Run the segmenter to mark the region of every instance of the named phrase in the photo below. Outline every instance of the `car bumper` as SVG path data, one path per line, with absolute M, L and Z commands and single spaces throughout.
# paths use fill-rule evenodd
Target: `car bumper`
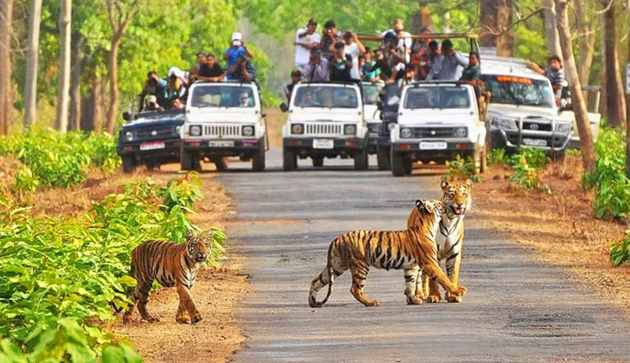
M 287 148 L 303 150 L 314 150 L 318 151 L 335 150 L 360 150 L 367 146 L 364 139 L 357 138 L 335 139 L 322 137 L 320 138 L 283 138 L 283 146 Z M 314 147 L 314 140 L 333 140 L 333 149 L 320 149 Z
M 495 129 L 491 131 L 492 148 L 503 148 L 516 151 L 522 147 L 531 147 L 540 149 L 551 152 L 565 150 L 568 146 L 571 139 L 570 135 L 547 132 L 521 131 L 506 131 L 499 129 Z
M 222 140 L 214 139 L 210 140 L 202 139 L 193 139 L 183 140 L 182 144 L 185 151 L 197 151 L 203 155 L 224 155 L 228 156 L 257 151 L 260 147 L 260 143 L 264 143 L 264 138 L 258 139 L 220 139 Z
M 141 158 L 159 158 L 165 156 L 175 155 L 179 156 L 181 145 L 181 140 L 176 140 L 139 142 L 119 143 L 117 147 L 117 152 L 119 156 L 138 156 Z M 159 144 L 163 142 L 163 146 Z

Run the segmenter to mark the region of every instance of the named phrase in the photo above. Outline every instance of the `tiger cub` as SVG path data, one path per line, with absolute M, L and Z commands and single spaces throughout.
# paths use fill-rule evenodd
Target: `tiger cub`
M 441 186 L 443 193 L 442 201 L 444 202 L 445 208 L 440 225 L 440 235 L 437 239 L 437 253 L 439 262 L 445 261 L 448 278 L 456 285 L 459 279 L 459 274 L 462 256 L 462 252 L 464 236 L 464 221 L 465 213 L 471 208 L 472 204 L 471 190 L 472 184 L 472 180 L 468 180 L 464 183 L 450 183 L 447 181 L 442 181 Z M 438 283 L 433 280 L 429 280 L 420 270 L 416 279 L 418 286 L 416 290 L 417 294 L 421 293 L 427 302 L 435 303 L 441 300 Z M 461 302 L 463 296 L 459 296 L 446 292 L 445 299 L 449 302 Z M 409 216 L 407 226 L 408 228 L 415 224 L 417 211 L 414 207 Z
M 179 297 L 179 306 L 175 318 L 178 323 L 187 324 L 200 322 L 202 318 L 193 301 L 190 292 L 195 282 L 199 268 L 203 265 L 209 255 L 213 237 L 213 230 L 196 237 L 190 229 L 186 235 L 186 243 L 182 244 L 160 241 L 147 241 L 136 247 L 132 252 L 132 258 L 131 275 L 137 280 L 137 284 L 132 294 L 132 304 L 123 317 L 125 324 L 130 320 L 136 305 L 142 318 L 149 322 L 159 321 L 158 317 L 150 314 L 146 308 L 154 279 L 158 281 L 163 287 L 176 287 Z
M 426 201 L 416 200 L 417 220 L 414 226 L 404 231 L 377 231 L 357 230 L 349 232 L 334 239 L 329 246 L 327 264 L 323 270 L 312 282 L 309 294 L 309 306 L 314 307 L 320 307 L 325 304 L 331 295 L 335 278 L 339 276 L 349 268 L 352 275 L 352 285 L 350 291 L 355 298 L 366 306 L 378 306 L 378 301 L 369 299 L 363 292 L 365 282 L 370 266 L 382 269 L 402 269 L 409 270 L 418 265 L 432 277 L 454 295 L 459 296 L 466 292 L 466 288 L 452 284 L 440 268 L 437 262 L 437 255 L 435 239 L 438 232 L 439 224 L 444 207 L 442 201 Z M 405 279 L 407 303 L 417 305 L 422 304 L 422 299 L 416 296 L 416 283 L 414 274 L 409 275 L 405 274 Z M 328 292 L 323 301 L 319 302 L 315 299 L 318 291 L 328 284 Z

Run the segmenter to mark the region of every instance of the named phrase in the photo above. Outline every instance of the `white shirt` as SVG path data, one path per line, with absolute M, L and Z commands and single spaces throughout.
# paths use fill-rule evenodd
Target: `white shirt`
M 300 38 L 299 35 L 307 31 L 307 28 L 302 28 L 297 30 L 295 40 L 295 44 L 301 44 L 308 45 L 321 42 L 321 35 L 317 33 L 310 34 Z M 305 48 L 299 45 L 295 45 L 295 65 L 305 65 L 309 62 L 310 54 L 310 49 Z
M 358 57 L 359 59 L 360 51 L 358 45 L 358 44 L 353 42 L 353 43 L 349 45 L 345 44 L 345 54 L 348 54 L 352 56 L 352 68 L 350 74 L 352 79 L 356 79 L 357 80 L 361 79 L 360 75 Z

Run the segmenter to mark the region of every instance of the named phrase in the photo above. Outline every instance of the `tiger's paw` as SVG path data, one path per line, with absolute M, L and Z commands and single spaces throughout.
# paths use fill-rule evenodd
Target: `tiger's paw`
M 467 291 L 468 290 L 464 287 L 462 286 L 458 286 L 450 295 L 452 296 L 456 296 L 459 297 L 464 296 Z
M 158 316 L 150 314 L 145 315 L 147 316 L 142 317 L 142 321 L 143 320 L 150 323 L 156 322 L 160 322 L 160 318 Z
M 131 314 L 124 314 L 123 317 L 123 324 L 127 324 L 131 322 L 131 318 L 132 318 Z
M 379 306 L 379 302 L 376 300 L 370 300 L 372 301 L 368 301 L 364 303 L 364 305 L 369 307 L 374 306 Z
M 412 296 L 414 297 L 408 297 L 407 300 L 407 304 L 410 305 L 421 305 L 423 302 L 422 298 L 421 298 L 417 296 Z
M 450 303 L 460 303 L 462 300 L 462 296 L 460 296 L 448 294 L 446 297 L 446 300 Z
M 176 317 L 176 322 L 180 324 L 190 324 L 190 319 L 188 317 L 184 316 L 179 316 L 181 317 Z
M 441 299 L 441 295 L 437 294 L 438 295 L 429 295 L 427 299 L 425 300 L 429 303 L 438 303 Z
M 191 324 L 195 324 L 199 323 L 202 319 L 202 318 L 200 314 L 196 314 L 196 315 L 192 317 L 191 322 Z

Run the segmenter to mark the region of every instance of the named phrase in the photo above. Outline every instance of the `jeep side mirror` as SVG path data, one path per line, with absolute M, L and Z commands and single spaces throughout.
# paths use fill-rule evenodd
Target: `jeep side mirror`
M 287 112 L 289 108 L 287 104 L 284 102 L 283 102 L 279 105 L 279 109 L 283 112 Z
M 132 121 L 132 116 L 129 112 L 125 111 L 122 115 L 124 120 L 128 122 Z

